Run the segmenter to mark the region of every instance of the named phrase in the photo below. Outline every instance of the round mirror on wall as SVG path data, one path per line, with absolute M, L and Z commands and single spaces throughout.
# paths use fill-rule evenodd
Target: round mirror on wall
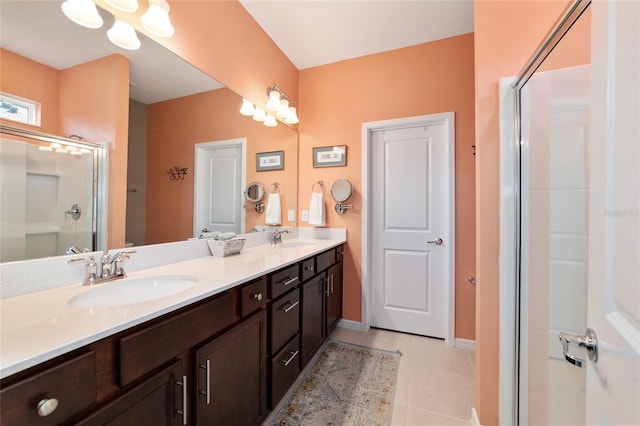
M 334 182 L 331 189 L 331 194 L 334 200 L 339 203 L 343 203 L 349 200 L 353 192 L 353 188 L 351 184 L 348 180 L 344 179 L 339 179 Z
M 264 189 L 261 184 L 256 182 L 253 182 L 246 186 L 245 197 L 247 201 L 255 203 L 259 203 L 263 199 L 264 195 Z

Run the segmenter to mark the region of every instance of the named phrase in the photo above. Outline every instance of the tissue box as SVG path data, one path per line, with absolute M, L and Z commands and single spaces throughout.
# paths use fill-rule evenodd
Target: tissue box
M 220 241 L 222 240 L 207 239 L 207 242 L 210 249 L 212 255 L 218 257 L 223 257 L 232 255 L 239 254 L 244 246 L 245 242 L 245 238 L 232 238 L 234 239 Z

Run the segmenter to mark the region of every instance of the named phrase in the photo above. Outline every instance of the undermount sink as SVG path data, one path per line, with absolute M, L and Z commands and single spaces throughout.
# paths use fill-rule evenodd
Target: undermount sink
M 317 247 L 315 244 L 306 242 L 294 241 L 286 241 L 279 245 L 279 247 L 286 248 L 310 248 Z
M 102 307 L 126 305 L 149 301 L 158 299 L 175 294 L 193 286 L 198 283 L 195 277 L 184 275 L 161 275 L 157 276 L 142 277 L 130 279 L 126 278 L 121 280 L 107 283 L 99 284 L 94 288 L 81 294 L 76 295 L 68 300 L 68 305 L 76 307 Z

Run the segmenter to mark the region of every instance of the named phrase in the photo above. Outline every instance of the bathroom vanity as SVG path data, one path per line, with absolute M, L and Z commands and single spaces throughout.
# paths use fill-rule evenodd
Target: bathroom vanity
M 142 271 L 137 274 L 186 274 L 197 278 L 197 285 L 168 297 L 130 305 L 98 307 L 59 306 L 41 312 L 33 311 L 24 325 L 10 324 L 15 330 L 7 332 L 3 323 L 2 379 L 0 391 L 0 419 L 3 424 L 26 425 L 80 424 L 87 425 L 253 425 L 260 424 L 278 403 L 342 317 L 342 240 L 314 240 L 285 243 L 282 248 L 266 245 L 246 249 L 239 255 L 226 258 L 200 258 Z M 78 285 L 3 300 L 3 309 L 16 310 L 21 297 L 46 297 L 41 306 L 63 303 L 89 290 Z M 17 342 L 12 337 L 36 327 L 45 327 L 39 336 Z M 33 346 L 7 349 L 7 345 L 29 345 L 34 339 Z

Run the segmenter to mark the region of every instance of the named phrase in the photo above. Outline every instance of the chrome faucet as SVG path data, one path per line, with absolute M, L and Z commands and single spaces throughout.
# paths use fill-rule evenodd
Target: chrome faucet
M 279 229 L 273 231 L 270 236 L 271 238 L 271 245 L 275 245 L 283 243 L 282 242 L 282 234 L 286 233 L 290 233 L 290 230 L 286 229 Z
M 95 257 L 70 259 L 68 262 L 69 264 L 82 263 L 87 263 L 86 274 L 83 285 L 87 286 L 115 280 L 127 277 L 124 270 L 124 260 L 129 259 L 133 254 L 138 253 L 134 250 L 120 252 L 112 256 L 109 254 L 108 249 L 105 249 L 101 257 L 100 275 L 98 275 L 98 266 L 95 261 Z

